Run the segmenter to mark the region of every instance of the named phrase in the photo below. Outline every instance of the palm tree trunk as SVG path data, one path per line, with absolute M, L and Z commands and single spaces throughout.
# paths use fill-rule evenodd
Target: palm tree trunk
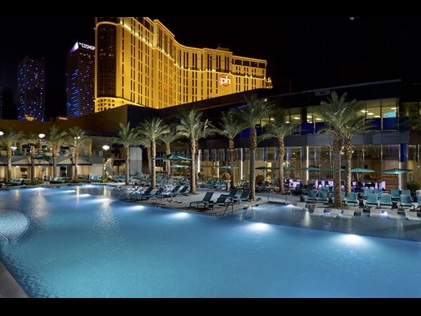
M 333 146 L 333 171 L 334 193 L 334 198 L 333 207 L 336 208 L 341 208 L 343 205 L 341 197 L 341 160 L 342 142 L 342 138 L 340 134 L 338 135 L 334 135 Z
M 284 193 L 284 180 L 285 176 L 284 175 L 284 170 L 283 166 L 284 162 L 285 148 L 283 141 L 279 141 L 278 148 L 278 152 L 279 172 L 279 180 L 278 178 L 279 184 L 279 193 L 282 194 Z
M 197 184 L 196 178 L 197 180 L 197 174 L 196 169 L 197 169 L 196 165 L 197 153 L 196 147 L 197 149 L 196 143 L 193 141 L 192 140 L 190 147 L 192 148 L 190 148 L 192 156 L 191 167 L 191 180 L 190 182 L 191 186 L 190 193 L 192 194 L 196 194 L 197 186 L 196 188 Z
M 256 189 L 255 168 L 255 151 L 257 147 L 257 132 L 255 127 L 251 127 L 250 132 L 250 173 L 249 177 L 250 187 L 250 199 L 251 201 L 255 201 L 256 197 Z
M 151 144 L 151 155 L 150 159 L 151 163 L 151 167 L 150 171 L 151 177 L 151 181 L 152 187 L 156 188 L 157 184 L 156 177 L 156 144 L 157 143 L 153 142 Z
M 126 165 L 125 172 L 125 185 L 129 185 L 130 166 L 130 148 L 129 146 L 125 148 L 125 167 Z
M 6 181 L 10 181 L 11 180 L 12 164 L 12 151 L 10 147 L 8 145 L 7 152 L 7 176 Z
M 35 150 L 35 146 L 31 146 L 31 183 L 34 184 L 35 180 L 35 156 L 36 158 Z
M 234 188 L 236 183 L 235 178 L 234 164 L 235 156 L 235 145 L 234 140 L 230 139 L 229 142 L 229 164 L 230 168 L 231 184 L 231 188 Z

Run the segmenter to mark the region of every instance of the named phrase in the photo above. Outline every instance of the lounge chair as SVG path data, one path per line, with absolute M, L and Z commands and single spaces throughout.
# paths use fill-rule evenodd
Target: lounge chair
M 241 195 L 238 197 L 231 198 L 232 202 L 239 203 L 244 201 L 248 201 L 249 199 L 250 193 L 250 189 L 243 189 Z
M 369 193 L 367 196 L 367 198 L 364 202 L 364 206 L 370 207 L 374 207 L 378 208 L 379 206 L 379 201 L 377 195 L 378 194 L 373 193 Z
M 419 218 L 416 211 L 405 210 L 405 218 L 411 221 L 421 221 L 421 220 L 420 216 Z
M 317 193 L 319 193 L 315 190 L 309 190 L 307 193 L 306 197 L 305 195 L 305 201 L 308 203 L 316 203 L 317 201 Z
M 312 216 L 324 216 L 325 212 L 324 213 L 324 208 L 322 207 L 315 207 L 312 213 L 309 214 Z
M 388 218 L 393 219 L 402 219 L 401 215 L 398 214 L 398 210 L 396 209 L 389 209 L 391 210 L 387 210 L 387 214 Z
M 316 196 L 316 202 L 319 203 L 328 203 L 329 201 L 328 195 L 328 191 L 324 189 L 320 189 L 322 190 L 319 190 Z
M 331 209 L 329 213 L 328 213 L 323 216 L 328 217 L 337 218 L 341 216 L 342 212 L 342 210 L 341 209 L 337 209 L 333 208 L 334 209 Z
M 223 206 L 227 207 L 232 205 L 235 203 L 230 199 L 228 194 L 221 194 L 217 199 L 216 201 L 210 200 L 209 203 L 207 203 L 205 207 L 207 208 L 211 208 L 213 210 L 215 206 Z
M 297 202 L 297 203 L 296 207 L 303 210 L 307 210 L 307 206 L 306 208 L 307 203 L 305 202 Z
M 388 193 L 382 193 L 380 196 L 379 207 L 381 208 L 385 208 L 389 209 L 393 208 L 393 201 L 392 203 L 391 195 Z
M 354 210 L 348 209 L 344 209 L 342 215 L 341 213 L 340 218 L 350 219 L 354 218 L 355 212 Z
M 398 202 L 399 208 L 404 209 L 409 209 L 414 210 L 418 207 L 418 203 L 412 201 L 412 200 L 411 196 L 407 195 L 402 195 L 401 193 L 400 197 L 400 201 Z
M 370 217 L 381 217 L 382 215 L 382 210 L 375 207 L 372 207 L 370 210 L 369 218 Z
M 360 202 L 358 198 L 358 194 L 355 192 L 350 192 L 348 196 L 344 201 L 346 205 L 351 205 L 358 206 Z
M 153 190 L 153 187 L 150 187 L 144 191 L 143 192 L 139 190 L 132 193 L 129 197 L 130 199 L 137 200 L 144 200 L 148 199 L 151 195 Z
M 390 193 L 391 195 L 392 201 L 400 201 L 400 190 L 396 188 L 392 188 L 394 189 L 390 189 Z
M 214 192 L 206 192 L 206 193 L 202 200 L 196 201 L 194 201 L 190 202 L 190 207 L 193 207 L 191 206 L 196 205 L 196 208 L 199 208 L 202 204 L 203 208 L 206 208 L 210 202 L 213 196 Z

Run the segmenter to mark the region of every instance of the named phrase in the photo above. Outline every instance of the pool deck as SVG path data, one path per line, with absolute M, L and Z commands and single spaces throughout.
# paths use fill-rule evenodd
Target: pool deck
M 303 209 L 294 206 L 291 210 L 277 212 L 260 210 L 256 213 L 252 214 L 250 220 L 268 223 L 314 229 L 320 229 L 325 230 L 328 226 L 330 231 L 358 234 L 377 237 L 384 237 L 389 235 L 393 238 L 421 242 L 421 222 L 417 222 L 406 220 L 403 215 L 401 220 L 395 220 L 387 218 L 370 218 L 366 212 L 361 208 L 356 210 L 356 214 L 352 221 L 352 225 L 343 225 L 344 221 L 349 221 L 349 219 L 326 218 L 323 216 L 310 216 L 313 208 Z M 127 187 L 120 187 L 118 192 L 113 197 L 117 197 L 121 200 L 130 203 L 150 204 L 159 207 L 214 216 L 235 220 L 252 210 L 253 213 L 261 204 L 270 203 L 285 205 L 290 204 L 296 206 L 300 200 L 300 196 L 290 195 L 282 195 L 271 192 L 256 192 L 256 200 L 232 204 L 227 207 L 222 205 L 217 205 L 213 208 L 196 208 L 194 205 L 190 206 L 191 202 L 202 200 L 206 192 L 214 192 L 212 200 L 216 200 L 221 194 L 228 194 L 228 191 L 198 188 L 196 194 L 178 196 L 175 198 L 153 198 L 146 200 L 138 201 L 125 199 L 124 193 Z M 0 298 L 28 298 L 28 296 L 12 276 L 4 265 L 0 261 Z M 327 205 L 323 207 L 328 210 L 329 206 Z M 329 221 L 329 225 L 326 225 L 326 221 Z

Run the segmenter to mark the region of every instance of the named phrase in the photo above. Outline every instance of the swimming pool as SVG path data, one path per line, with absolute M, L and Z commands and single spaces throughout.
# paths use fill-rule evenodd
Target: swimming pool
M 103 186 L 80 186 L 49 189 L 42 188 L 6 191 L 0 192 L 0 212 L 20 212 L 29 218 L 29 227 L 16 239 L 0 242 L 1 249 L 0 258 L 30 297 L 37 298 L 266 298 L 357 298 L 421 297 L 421 276 L 416 270 L 421 258 L 421 242 L 363 236 L 238 220 L 172 210 L 136 203 L 128 203 L 110 198 L 110 189 Z

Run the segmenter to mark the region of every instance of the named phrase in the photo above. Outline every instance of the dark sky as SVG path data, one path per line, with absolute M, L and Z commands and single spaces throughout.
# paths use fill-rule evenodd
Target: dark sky
M 150 16 L 159 19 L 175 36 L 177 41 L 185 46 L 215 48 L 219 45 L 230 49 L 235 55 L 260 58 L 268 60 L 268 75 L 272 77 L 275 88 L 288 89 L 289 79 L 293 91 L 327 87 L 334 85 L 358 83 L 364 81 L 413 78 L 421 71 L 420 45 L 421 35 L 421 17 L 360 17 L 353 20 L 345 16 L 286 17 L 280 16 L 184 16 L 169 17 Z M 2 43 L 0 53 L 0 84 L 7 88 L 16 86 L 16 71 L 18 63 L 26 56 L 36 58 L 45 57 L 47 64 L 47 107 L 56 102 L 54 113 L 62 110 L 65 104 L 57 105 L 64 101 L 65 69 L 66 55 L 76 41 L 94 44 L 94 17 L 78 16 L 1 16 L 0 21 L 0 39 Z M 61 93 L 61 100 L 49 97 Z

